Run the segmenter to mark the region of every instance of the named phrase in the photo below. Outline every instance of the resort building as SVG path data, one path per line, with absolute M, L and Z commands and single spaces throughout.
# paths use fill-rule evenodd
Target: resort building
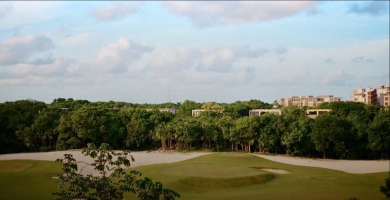
M 158 110 L 161 112 L 170 112 L 171 114 L 175 114 L 176 113 L 176 109 L 174 108 L 162 108 Z
M 331 112 L 331 109 L 308 109 L 307 111 L 306 109 L 307 116 L 310 118 L 314 118 L 322 114 L 328 113 Z
M 328 103 L 333 102 L 337 102 L 341 101 L 341 97 L 335 97 L 332 95 L 328 95 L 324 96 L 315 96 L 317 97 L 311 96 L 304 96 L 298 97 L 300 96 L 294 96 L 286 98 L 282 98 L 277 101 L 280 106 L 288 107 L 289 106 L 306 107 L 304 106 L 310 107 L 314 107 L 318 106 L 323 103 L 328 102 Z
M 279 109 L 253 109 L 249 111 L 249 116 L 260 116 L 267 113 L 278 115 L 281 115 L 282 111 Z
M 197 117 L 201 114 L 200 113 L 204 112 L 205 111 L 207 110 L 205 109 L 194 109 L 196 110 L 192 110 L 192 116 Z
M 351 100 L 355 102 L 360 102 L 371 105 L 372 104 L 379 104 L 386 107 L 390 105 L 389 100 L 390 102 L 390 86 L 386 86 L 382 85 L 383 86 L 379 86 L 376 88 L 358 88 L 353 90 Z

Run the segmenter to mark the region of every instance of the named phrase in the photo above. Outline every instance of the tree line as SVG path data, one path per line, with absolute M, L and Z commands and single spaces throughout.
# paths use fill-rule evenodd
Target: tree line
M 92 142 L 98 146 L 103 143 L 109 144 L 112 148 L 133 150 L 172 149 L 192 150 L 203 149 L 215 151 L 239 151 L 286 154 L 296 156 L 351 159 L 368 159 L 389 158 L 390 109 L 377 105 L 366 105 L 362 103 L 350 102 L 323 103 L 319 108 L 333 109 L 331 113 L 318 116 L 314 120 L 306 116 L 306 108 L 290 107 L 282 108 L 282 115 L 265 114 L 261 116 L 248 116 L 249 110 L 254 109 L 270 109 L 272 105 L 259 100 L 239 101 L 232 103 L 199 103 L 188 100 L 181 103 L 147 104 L 137 104 L 122 102 L 90 102 L 86 100 L 79 100 L 59 98 L 49 104 L 33 100 L 23 100 L 0 103 L 0 153 L 59 150 L 83 148 Z M 191 116 L 191 110 L 201 108 L 206 109 L 197 117 Z M 158 108 L 175 108 L 177 113 L 161 112 Z

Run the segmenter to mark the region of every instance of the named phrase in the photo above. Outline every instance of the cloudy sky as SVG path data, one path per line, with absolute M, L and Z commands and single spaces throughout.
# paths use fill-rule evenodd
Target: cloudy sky
M 132 1 L 110 2 L 103 1 L 91 2 L 66 1 L 50 2 L 7 2 L 1 1 L 0 6 L 0 102 L 28 99 L 33 99 L 50 103 L 55 98 L 70 98 L 94 101 L 121 101 L 139 103 L 181 102 L 187 99 L 199 102 L 215 101 L 228 103 L 240 100 L 258 99 L 270 103 L 281 97 L 315 95 L 334 95 L 349 100 L 352 89 L 359 87 L 374 87 L 389 83 L 389 1 L 383 1 L 328 1 L 307 1 L 303 2 L 289 1 L 277 2 L 258 1 L 198 2 L 190 1 L 136 2 Z

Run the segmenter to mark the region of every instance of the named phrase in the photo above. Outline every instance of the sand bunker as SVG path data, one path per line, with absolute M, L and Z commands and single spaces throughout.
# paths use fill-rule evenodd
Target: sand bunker
M 265 168 L 261 168 L 261 170 L 274 173 L 281 174 L 288 174 L 292 172 L 290 172 L 285 170 L 279 169 L 275 169 Z
M 145 151 L 138 152 L 133 152 L 129 153 L 135 158 L 135 161 L 131 163 L 131 167 L 136 167 L 146 165 L 167 163 L 171 163 L 189 159 L 204 155 L 209 153 L 193 152 L 184 153 L 176 152 L 152 151 L 151 152 Z M 6 154 L 0 155 L 0 160 L 18 160 L 22 159 L 26 160 L 38 160 L 53 161 L 63 158 L 63 154 L 72 154 L 74 158 L 78 161 L 84 161 L 82 162 L 92 163 L 93 161 L 90 157 L 86 157 L 82 154 L 81 150 L 69 150 L 67 151 L 41 152 L 33 153 L 24 153 Z M 83 163 L 79 163 L 78 168 L 81 173 L 85 175 L 89 174 L 98 175 L 91 166 L 87 166 Z
M 343 160 L 321 159 L 313 159 L 307 158 L 293 157 L 277 155 L 264 155 L 254 154 L 254 155 L 273 161 L 288 164 L 301 166 L 316 167 L 324 168 L 342 171 L 349 173 L 358 174 L 371 173 L 384 172 L 388 172 L 390 168 L 390 164 L 389 160 Z

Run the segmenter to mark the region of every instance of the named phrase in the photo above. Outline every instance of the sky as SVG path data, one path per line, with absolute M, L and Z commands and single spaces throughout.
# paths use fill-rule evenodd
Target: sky
M 93 101 L 119 101 L 137 103 L 156 103 L 192 101 L 228 103 L 256 99 L 270 103 L 282 97 L 333 95 L 349 101 L 353 89 L 389 85 L 389 1 L 198 1 L 40 1 L 0 1 L 0 102 L 31 99 L 49 103 L 58 98 L 69 98 Z

